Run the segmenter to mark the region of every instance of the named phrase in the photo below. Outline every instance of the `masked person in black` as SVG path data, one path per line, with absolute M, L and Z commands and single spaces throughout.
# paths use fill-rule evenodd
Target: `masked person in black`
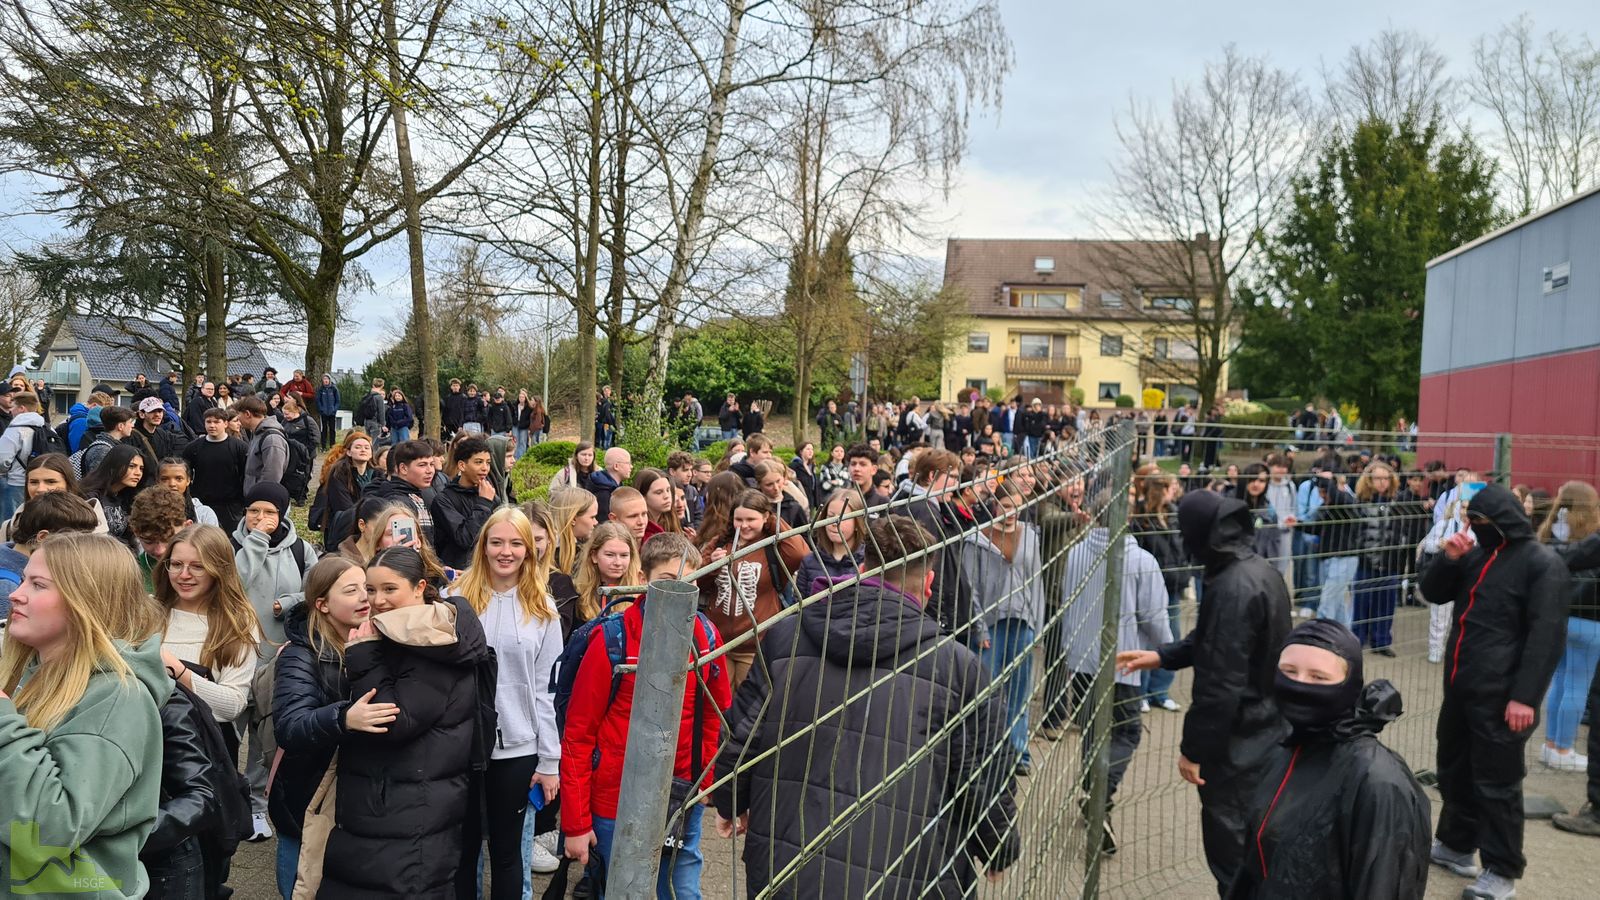
M 1442 805 L 1431 860 L 1463 877 L 1478 876 L 1462 897 L 1495 900 L 1515 896 L 1514 882 L 1524 872 L 1522 781 L 1525 775 L 1524 749 L 1566 643 L 1570 583 L 1567 565 L 1547 546 L 1539 543 L 1518 499 L 1506 488 L 1492 482 L 1471 497 L 1468 514 L 1469 532 L 1458 532 L 1441 543 L 1441 551 L 1420 573 L 1423 598 L 1434 603 L 1455 603 L 1444 659 L 1444 695 L 1437 726 L 1437 768 Z M 1473 863 L 1474 850 L 1481 852 L 1483 870 Z
M 1179 763 L 1180 776 L 1199 788 L 1203 842 L 1208 864 L 1221 892 L 1225 890 L 1246 854 L 1249 805 L 1256 786 L 1268 776 L 1275 750 L 1288 731 L 1276 708 L 1272 694 L 1279 652 L 1290 626 L 1290 603 L 1285 581 L 1272 564 L 1255 553 L 1253 516 L 1243 501 L 1205 490 L 1184 496 L 1178 508 L 1179 528 L 1186 551 L 1204 566 L 1203 598 L 1195 628 L 1187 637 L 1153 651 L 1128 651 L 1117 654 L 1118 667 L 1124 674 L 1159 667 L 1170 670 L 1194 668 L 1193 700 L 1184 720 Z
M 1378 740 L 1377 733 L 1402 713 L 1401 695 L 1387 679 L 1363 685 L 1361 645 L 1350 630 L 1333 620 L 1315 619 L 1301 624 L 1290 633 L 1278 659 L 1274 690 L 1278 710 L 1292 730 L 1257 791 L 1248 822 L 1254 838 L 1226 896 L 1234 900 L 1262 898 L 1396 900 L 1422 897 L 1427 882 L 1430 821 L 1429 801 L 1404 761 Z

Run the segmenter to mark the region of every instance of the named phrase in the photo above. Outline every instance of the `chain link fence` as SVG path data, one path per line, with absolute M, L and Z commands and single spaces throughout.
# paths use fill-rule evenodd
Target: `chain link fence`
M 704 814 L 702 890 L 707 897 L 862 896 L 1092 897 L 1211 896 L 1216 890 L 1203 856 L 1197 794 L 1176 772 L 1182 718 L 1189 701 L 1190 673 L 1120 685 L 1113 666 L 1116 650 L 1148 649 L 1187 633 L 1204 598 L 1198 570 L 1181 553 L 1168 483 L 1182 491 L 1225 490 L 1257 509 L 1257 545 L 1290 585 L 1297 616 L 1330 613 L 1344 617 L 1367 642 L 1366 679 L 1388 678 L 1403 694 L 1406 712 L 1381 735 L 1426 781 L 1434 759 L 1434 724 L 1442 699 L 1441 622 L 1416 590 L 1420 546 L 1447 527 L 1458 468 L 1510 484 L 1523 477 L 1553 494 L 1562 482 L 1592 479 L 1598 441 L 1487 435 L 1359 434 L 1332 448 L 1297 444 L 1293 430 L 1212 428 L 1189 440 L 1218 443 L 1214 471 L 1182 470 L 1179 458 L 1149 461 L 1156 438 L 1127 422 L 1086 435 L 1029 461 L 983 464 L 961 481 L 941 469 L 885 506 L 848 511 L 743 547 L 673 584 L 653 586 L 645 640 L 670 645 L 641 651 L 609 894 L 646 897 L 656 883 L 656 854 L 670 825 Z M 760 645 L 751 674 L 722 711 L 719 754 L 702 761 L 705 789 L 670 795 L 671 767 L 687 678 L 709 693 L 708 666 Z M 859 574 L 798 586 L 794 601 L 764 616 L 737 598 L 750 581 L 740 564 L 754 559 L 791 578 L 776 545 L 798 537 L 812 553 L 852 533 L 866 545 Z M 686 622 L 720 577 L 749 623 L 691 669 Z M 1588 647 L 1574 642 L 1553 691 L 1566 729 L 1596 661 Z M 1528 744 L 1529 791 L 1577 795 L 1584 774 L 1543 765 L 1543 723 Z M 911 515 L 930 532 L 931 543 L 913 548 L 877 546 L 871 523 L 889 515 Z M 725 841 L 703 803 L 750 815 L 748 834 Z M 1310 455 L 1340 467 L 1328 489 L 1350 501 L 1331 500 L 1306 474 Z M 926 616 L 907 617 L 898 606 L 920 600 L 923 569 L 933 575 Z M 1296 473 L 1284 484 L 1265 461 L 1293 447 Z M 1380 484 L 1370 463 L 1395 456 L 1392 484 Z M 984 878 L 990 862 L 1009 863 L 999 881 Z

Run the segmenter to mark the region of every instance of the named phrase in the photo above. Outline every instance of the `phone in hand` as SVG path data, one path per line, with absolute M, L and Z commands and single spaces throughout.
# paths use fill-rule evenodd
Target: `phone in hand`
M 1486 485 L 1488 482 L 1480 481 L 1463 482 L 1458 491 L 1458 499 L 1463 502 L 1471 501 Z
M 408 517 L 396 517 L 390 521 L 389 525 L 391 536 L 395 544 L 408 546 L 416 542 L 417 532 L 416 520 Z

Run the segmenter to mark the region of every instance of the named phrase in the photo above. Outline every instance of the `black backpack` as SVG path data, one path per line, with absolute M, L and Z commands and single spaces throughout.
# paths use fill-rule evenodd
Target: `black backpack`
M 377 418 L 377 402 L 376 395 L 369 392 L 358 405 L 354 417 L 356 426 L 360 427 L 366 421 Z
M 254 833 L 249 783 L 238 769 L 239 737 L 231 724 L 225 728 L 217 722 L 209 705 L 182 684 L 176 682 L 173 689 L 183 692 L 191 704 L 190 723 L 198 735 L 202 750 L 211 763 L 209 780 L 217 805 L 216 827 L 205 832 L 200 836 L 204 853 L 226 859 L 233 855 L 239 843 Z M 205 667 L 185 662 L 185 666 L 204 677 L 211 677 Z
M 33 436 L 31 450 L 25 458 L 20 454 L 12 461 L 11 465 L 24 464 L 39 456 L 48 453 L 57 453 L 65 456 L 70 454 L 67 443 L 55 429 L 47 425 L 12 425 L 17 428 L 31 428 Z

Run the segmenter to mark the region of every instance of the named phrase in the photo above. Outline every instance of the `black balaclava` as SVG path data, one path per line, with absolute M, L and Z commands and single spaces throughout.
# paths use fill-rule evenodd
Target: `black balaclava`
M 1280 671 L 1276 673 L 1274 686 L 1277 708 L 1294 730 L 1292 744 L 1334 732 L 1334 726 L 1353 716 L 1364 685 L 1360 642 L 1347 627 L 1331 619 L 1313 619 L 1300 624 L 1288 634 L 1284 646 L 1302 644 L 1327 650 L 1343 658 L 1349 666 L 1345 680 L 1336 684 L 1314 684 L 1295 681 Z

